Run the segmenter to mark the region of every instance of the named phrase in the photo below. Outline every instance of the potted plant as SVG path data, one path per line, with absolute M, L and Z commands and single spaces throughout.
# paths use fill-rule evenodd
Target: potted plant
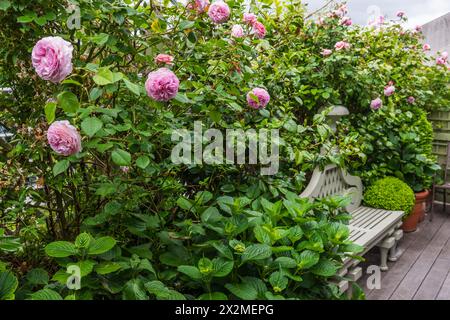
M 371 207 L 395 211 L 403 211 L 405 214 L 402 229 L 406 232 L 412 232 L 416 230 L 420 215 L 419 211 L 414 210 L 415 206 L 415 196 L 413 191 L 406 183 L 395 177 L 387 177 L 377 181 L 366 189 L 364 193 L 364 202 L 366 205 Z

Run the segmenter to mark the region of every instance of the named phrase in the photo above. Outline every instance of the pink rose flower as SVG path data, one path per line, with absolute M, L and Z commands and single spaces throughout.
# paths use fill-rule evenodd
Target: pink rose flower
M 72 44 L 59 37 L 46 37 L 37 42 L 32 51 L 32 64 L 40 78 L 50 81 L 54 83 L 58 83 L 65 79 L 73 70 L 72 59 L 73 48 Z
M 201 13 L 205 12 L 210 3 L 209 0 L 195 0 L 193 5 L 193 9 L 197 11 L 197 13 L 201 14 Z
M 415 26 L 415 31 L 417 32 L 421 32 L 422 30 L 422 26 L 418 25 Z
M 260 39 L 264 38 L 266 34 L 266 29 L 264 25 L 261 22 L 257 21 L 253 24 L 253 30 L 256 36 Z
M 230 15 L 230 9 L 228 5 L 225 2 L 221 1 L 216 1 L 210 5 L 208 12 L 208 15 L 213 22 L 217 24 L 220 24 L 225 22 L 229 19 Z
M 343 17 L 341 20 L 341 25 L 346 26 L 350 26 L 352 25 L 352 21 L 351 18 L 347 17 Z
M 379 16 L 374 19 L 369 21 L 368 25 L 371 26 L 380 27 L 384 24 L 385 20 L 385 17 L 383 16 Z
M 415 102 L 415 98 L 412 96 L 411 96 L 407 98 L 407 102 L 410 104 L 414 104 Z
M 436 64 L 439 65 L 444 65 L 446 64 L 446 60 L 444 58 L 440 57 L 439 56 L 436 60 Z
M 330 56 L 332 54 L 332 50 L 328 49 L 323 49 L 321 53 L 324 57 Z
M 389 85 L 385 87 L 384 92 L 385 96 L 389 97 L 390 96 L 394 93 L 396 89 L 394 85 L 390 84 Z
M 350 44 L 344 41 L 340 41 L 335 44 L 335 49 L 339 51 L 340 50 L 344 49 L 348 49 L 352 46 Z
M 147 80 L 145 84 L 146 90 L 149 97 L 157 101 L 168 101 L 172 99 L 177 95 L 179 87 L 179 80 L 175 74 L 170 70 L 166 68 L 161 68 L 157 70 L 149 73 Z
M 158 63 L 170 65 L 173 65 L 173 60 L 174 60 L 173 56 L 166 54 L 158 54 L 155 58 L 155 62 Z
M 423 46 L 423 50 L 426 51 L 427 51 L 431 50 L 431 46 L 428 44 L 424 44 Z
M 251 13 L 244 13 L 243 16 L 243 20 L 246 24 L 253 25 L 257 20 L 257 18 L 255 14 Z
M 382 107 L 383 103 L 381 99 L 379 98 L 375 98 L 377 99 L 372 100 L 370 106 L 372 110 L 377 110 Z
M 253 88 L 247 95 L 247 102 L 250 107 L 254 109 L 261 109 L 266 107 L 270 100 L 270 96 L 266 90 L 261 88 Z M 254 97 L 255 95 L 257 98 L 256 100 Z
M 235 38 L 242 38 L 244 35 L 244 31 L 241 25 L 233 25 L 231 32 L 231 36 Z
M 401 18 L 405 16 L 405 12 L 403 11 L 398 11 L 396 15 L 397 17 Z
M 52 123 L 48 129 L 47 134 L 47 139 L 50 146 L 56 153 L 66 156 L 69 156 L 77 153 L 82 150 L 81 143 L 81 137 L 79 133 L 75 127 L 70 124 L 66 119 L 62 121 L 56 121 Z
M 446 52 L 442 52 L 441 57 L 445 60 L 447 61 L 449 55 L 448 52 L 444 51 Z

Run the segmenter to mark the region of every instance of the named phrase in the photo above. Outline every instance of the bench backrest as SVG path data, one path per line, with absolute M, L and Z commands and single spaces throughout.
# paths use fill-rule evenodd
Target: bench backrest
M 308 185 L 304 191 L 300 196 L 302 197 L 315 198 L 322 198 L 337 195 L 350 195 L 352 199 L 351 204 L 346 208 L 350 213 L 355 210 L 361 205 L 363 186 L 360 178 L 355 176 L 350 175 L 342 169 L 334 165 L 328 165 L 322 170 L 318 167 L 315 169 Z

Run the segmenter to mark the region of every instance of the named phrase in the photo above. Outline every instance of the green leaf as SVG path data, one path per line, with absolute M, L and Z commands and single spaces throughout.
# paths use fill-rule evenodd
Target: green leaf
M 143 282 L 139 279 L 130 279 L 125 285 L 123 291 L 123 300 L 148 300 L 148 296 L 145 289 Z
M 69 113 L 74 113 L 79 109 L 80 105 L 77 96 L 71 92 L 66 91 L 61 93 L 57 96 L 58 105 L 59 104 L 64 111 L 64 112 Z
M 17 22 L 22 23 L 28 23 L 33 21 L 35 17 L 31 15 L 23 15 L 25 16 L 21 16 L 17 18 Z
M 8 271 L 3 271 L 5 272 L 0 272 L 0 300 L 12 300 L 15 298 L 14 294 L 18 286 L 18 281 L 17 279 L 12 272 Z
M 225 286 L 229 291 L 237 297 L 244 300 L 254 300 L 257 298 L 258 294 L 257 290 L 251 284 L 247 283 L 236 284 L 232 284 L 227 283 Z
M 224 293 L 220 292 L 213 292 L 211 293 L 205 293 L 201 295 L 196 299 L 200 300 L 228 300 L 228 298 Z
M 80 273 L 81 277 L 84 277 L 92 273 L 94 266 L 97 263 L 91 260 L 83 260 L 85 261 L 80 261 L 76 263 L 71 263 L 66 267 L 72 266 L 76 266 L 80 269 Z
M 216 258 L 212 260 L 213 268 L 213 276 L 216 277 L 224 277 L 226 276 L 233 270 L 234 262 L 229 260 L 226 260 L 222 258 Z
M 109 274 L 117 271 L 121 269 L 121 265 L 119 263 L 113 262 L 103 262 L 95 266 L 95 272 L 102 275 Z
M 12 252 L 17 251 L 22 245 L 19 238 L 7 237 L 3 236 L 5 237 L 0 238 L 0 253 L 3 249 L 3 251 Z
M 94 239 L 91 243 L 88 249 L 88 254 L 91 255 L 96 255 L 104 253 L 108 251 L 113 248 L 116 244 L 116 240 L 111 237 L 107 236 L 106 237 L 102 237 L 97 239 Z
M 87 233 L 80 233 L 82 234 L 78 235 L 75 241 L 75 246 L 78 248 L 88 248 L 91 241 L 91 236 Z
M 128 152 L 121 149 L 117 149 L 112 152 L 111 156 L 114 163 L 119 166 L 126 166 L 130 165 L 131 161 L 131 156 Z
M 31 294 L 31 300 L 63 300 L 63 299 L 59 293 L 53 290 L 45 288 L 45 289 L 40 290 Z
M 44 109 L 47 122 L 50 124 L 55 120 L 55 116 L 57 104 L 54 102 L 50 102 L 45 105 Z
M 186 300 L 186 298 L 180 293 L 174 290 L 167 288 L 162 282 L 158 281 L 151 281 L 147 283 L 146 282 L 145 287 L 149 293 L 155 295 L 158 300 Z
M 198 280 L 202 278 L 202 274 L 197 267 L 193 266 L 180 265 L 177 269 L 180 272 L 185 274 L 191 278 L 195 280 Z
M 272 254 L 272 252 L 271 247 L 265 244 L 257 244 L 246 247 L 241 257 L 242 258 L 242 262 L 254 260 L 259 260 L 269 258 Z
M 84 132 L 90 137 L 94 136 L 96 132 L 98 132 L 103 126 L 103 122 L 99 119 L 95 117 L 90 117 L 85 119 L 84 119 L 81 124 L 81 127 Z
M 109 35 L 104 33 L 101 33 L 91 37 L 90 40 L 96 44 L 100 46 L 102 46 L 107 43 L 108 39 L 109 39 Z
M 57 241 L 49 244 L 45 247 L 45 251 L 48 256 L 53 257 L 59 258 L 73 256 L 71 255 L 76 255 L 78 252 L 74 244 L 66 241 Z
M 330 277 L 335 275 L 339 268 L 336 264 L 335 262 L 328 260 L 323 259 L 318 262 L 311 270 L 314 274 L 324 277 Z
M 0 10 L 6 11 L 7 10 L 8 10 L 11 5 L 11 2 L 8 0 L 0 0 Z
M 311 267 L 318 263 L 320 256 L 320 254 L 314 251 L 308 250 L 304 250 L 306 251 L 301 252 L 297 260 L 298 264 L 298 267 L 302 269 L 306 269 Z
M 273 273 L 272 273 L 269 279 L 270 284 L 271 284 L 274 291 L 274 292 L 278 293 L 282 291 L 287 288 L 288 283 L 288 279 L 284 276 L 282 272 L 277 271 Z
M 102 86 L 110 84 L 114 82 L 114 75 L 112 71 L 107 68 L 100 68 L 97 73 L 93 78 L 94 82 L 98 85 Z
M 296 268 L 297 266 L 297 262 L 293 259 L 289 257 L 278 257 L 274 262 L 275 265 L 284 268 Z
M 224 218 L 223 217 L 219 212 L 217 208 L 213 207 L 209 207 L 201 214 L 201 218 L 202 222 L 207 223 L 214 223 L 222 220 Z
M 150 161 L 149 157 L 144 155 L 142 156 L 141 156 L 136 160 L 136 164 L 139 168 L 144 169 L 149 165 Z
M 28 272 L 26 278 L 27 278 L 27 282 L 33 285 L 44 285 L 48 284 L 49 278 L 47 271 L 41 268 L 35 268 Z
M 140 96 L 140 86 L 136 84 L 132 83 L 132 82 L 125 78 L 123 78 L 123 80 L 127 88 L 133 93 L 138 96 Z
M 195 22 L 195 19 L 194 21 L 190 20 L 184 20 L 180 22 L 178 26 L 179 28 L 179 30 L 183 30 L 192 28 L 194 26 Z
M 65 159 L 55 163 L 55 165 L 53 167 L 53 174 L 55 177 L 60 174 L 66 171 L 70 166 L 70 161 L 66 159 Z

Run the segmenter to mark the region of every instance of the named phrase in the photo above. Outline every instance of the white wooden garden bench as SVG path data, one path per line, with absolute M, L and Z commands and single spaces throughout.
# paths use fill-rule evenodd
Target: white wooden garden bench
M 349 223 L 350 236 L 350 240 L 359 245 L 364 247 L 364 251 L 359 255 L 363 255 L 375 246 L 380 248 L 381 256 L 380 269 L 383 271 L 388 271 L 387 260 L 394 261 L 398 260 L 397 244 L 404 234 L 401 229 L 403 213 L 402 211 L 392 211 L 361 206 L 363 188 L 361 178 L 350 175 L 335 165 L 328 165 L 322 171 L 318 166 L 314 171 L 310 182 L 305 190 L 300 196 L 310 198 L 322 198 L 337 195 L 347 195 L 351 196 L 352 201 L 346 208 L 352 217 Z M 344 261 L 344 266 L 338 275 L 345 276 L 355 282 L 362 274 L 362 269 L 356 266 L 361 261 L 349 258 Z M 339 283 L 342 292 L 347 290 L 349 283 L 344 280 Z

